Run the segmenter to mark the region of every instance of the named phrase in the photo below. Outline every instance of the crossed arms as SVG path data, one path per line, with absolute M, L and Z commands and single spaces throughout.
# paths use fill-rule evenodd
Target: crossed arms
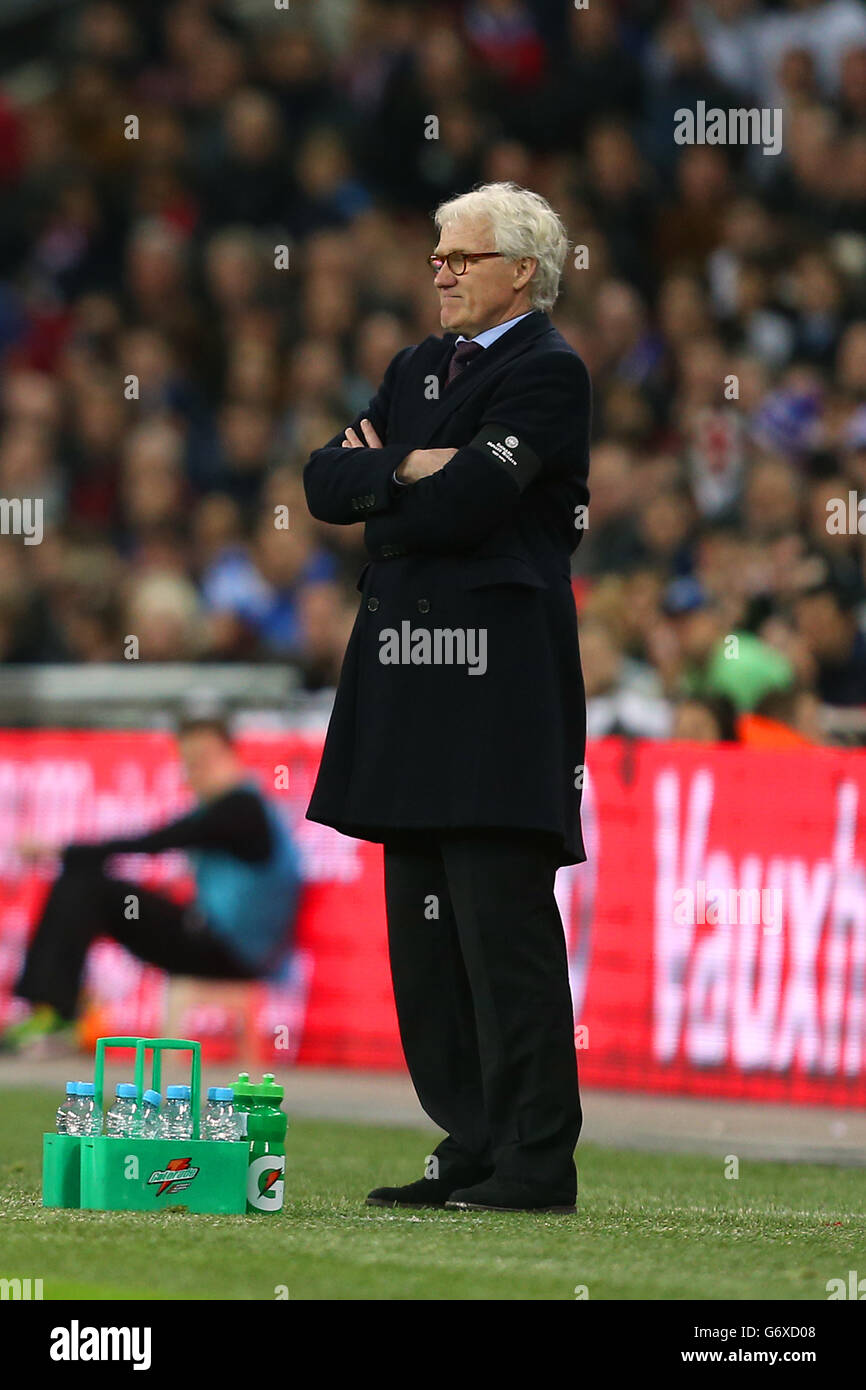
M 443 448 L 439 449 L 414 450 L 409 453 L 395 471 L 395 477 L 405 484 L 413 483 L 437 471 L 458 452 L 456 448 Z M 369 419 L 365 417 L 360 420 L 360 430 L 363 435 L 363 441 L 351 426 L 347 428 L 342 444 L 342 448 L 380 448 L 384 447 Z
M 506 375 L 490 396 L 477 436 L 459 448 L 413 449 L 387 444 L 387 422 L 396 374 L 406 353 L 398 354 L 390 365 L 382 385 L 364 415 L 312 456 L 303 474 L 308 505 L 314 518 L 341 525 L 366 520 L 365 541 L 372 555 L 385 546 L 398 546 L 402 552 L 459 552 L 472 549 L 512 515 L 526 487 L 542 472 L 573 470 L 585 436 L 589 412 L 589 382 L 585 368 L 577 355 L 559 351 L 522 361 L 519 370 Z M 393 483 L 393 474 L 407 486 Z

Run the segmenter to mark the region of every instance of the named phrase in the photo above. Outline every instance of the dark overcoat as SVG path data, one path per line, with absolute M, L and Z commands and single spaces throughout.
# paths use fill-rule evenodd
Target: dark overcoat
M 313 453 L 304 471 L 306 496 L 312 516 L 334 524 L 364 523 L 368 560 L 358 581 L 362 601 L 345 656 L 319 773 L 306 816 L 353 836 L 379 842 L 403 828 L 509 827 L 555 835 L 562 865 L 586 859 L 579 821 L 587 720 L 569 563 L 586 523 L 591 384 L 583 362 L 541 311 L 534 311 L 471 361 L 449 387 L 443 386 L 456 335 L 434 336 L 396 355 L 366 413 L 384 444 L 382 449 L 342 449 L 342 433 Z M 454 447 L 459 451 L 440 471 L 405 488 L 393 482 L 393 471 L 412 449 Z

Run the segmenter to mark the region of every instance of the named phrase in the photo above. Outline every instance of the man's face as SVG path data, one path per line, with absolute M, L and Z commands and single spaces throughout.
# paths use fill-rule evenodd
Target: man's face
M 674 625 L 681 649 L 688 659 L 701 665 L 707 660 L 719 637 L 718 621 L 711 608 L 704 607 L 682 614 L 674 619 Z
M 217 734 L 209 730 L 192 730 L 181 737 L 179 749 L 187 783 L 197 798 L 207 797 L 213 788 L 217 774 L 224 768 L 226 756 L 231 756 L 231 751 Z
M 795 605 L 796 627 L 818 660 L 831 662 L 844 660 L 850 651 L 853 633 L 848 616 L 839 608 L 834 598 L 830 594 L 822 593 L 803 595 Z
M 698 701 L 685 701 L 676 708 L 672 735 L 672 739 L 702 742 L 716 742 L 720 737 L 720 731 L 717 721 L 710 708 Z
M 526 269 L 534 267 L 534 261 L 514 262 L 498 257 L 469 263 L 464 274 L 457 277 L 445 263 L 437 274 L 434 282 L 440 298 L 440 320 L 443 330 L 470 337 L 528 311 L 530 307 Z M 485 220 L 457 219 L 442 230 L 434 253 L 442 257 L 453 251 L 472 253 L 492 252 L 496 250 L 492 229 Z

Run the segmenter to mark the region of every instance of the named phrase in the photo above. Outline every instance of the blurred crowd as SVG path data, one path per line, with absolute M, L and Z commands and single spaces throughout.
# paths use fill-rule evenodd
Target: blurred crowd
M 427 256 L 435 241 L 429 214 L 440 200 L 479 181 L 512 180 L 542 192 L 562 215 L 574 246 L 553 321 L 586 361 L 595 387 L 590 517 L 574 566 L 591 732 L 771 742 L 826 742 L 829 710 L 866 709 L 866 8 L 857 0 L 607 0 L 579 9 L 565 0 L 293 0 L 289 7 L 194 0 L 92 0 L 46 23 L 39 59 L 17 55 L 13 33 L 0 59 L 0 497 L 44 498 L 43 542 L 0 541 L 0 661 L 121 662 L 131 633 L 145 661 L 293 661 L 310 691 L 334 685 L 356 608 L 363 530 L 314 524 L 305 511 L 301 475 L 306 458 L 368 402 L 395 351 L 440 329 Z M 701 102 L 718 109 L 766 105 L 784 113 L 781 153 L 743 145 L 677 145 L 674 112 Z M 828 525 L 833 499 L 844 499 L 848 525 Z M 861 534 L 851 523 L 850 494 L 864 501 Z

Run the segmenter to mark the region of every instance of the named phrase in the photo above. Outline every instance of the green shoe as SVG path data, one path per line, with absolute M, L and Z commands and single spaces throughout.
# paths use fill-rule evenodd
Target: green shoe
M 6 1029 L 0 1037 L 0 1051 L 17 1054 L 37 1052 L 47 1049 L 53 1051 L 55 1045 L 65 1046 L 75 1042 L 75 1025 L 64 1018 L 50 1005 L 37 1005 L 27 1019 Z

